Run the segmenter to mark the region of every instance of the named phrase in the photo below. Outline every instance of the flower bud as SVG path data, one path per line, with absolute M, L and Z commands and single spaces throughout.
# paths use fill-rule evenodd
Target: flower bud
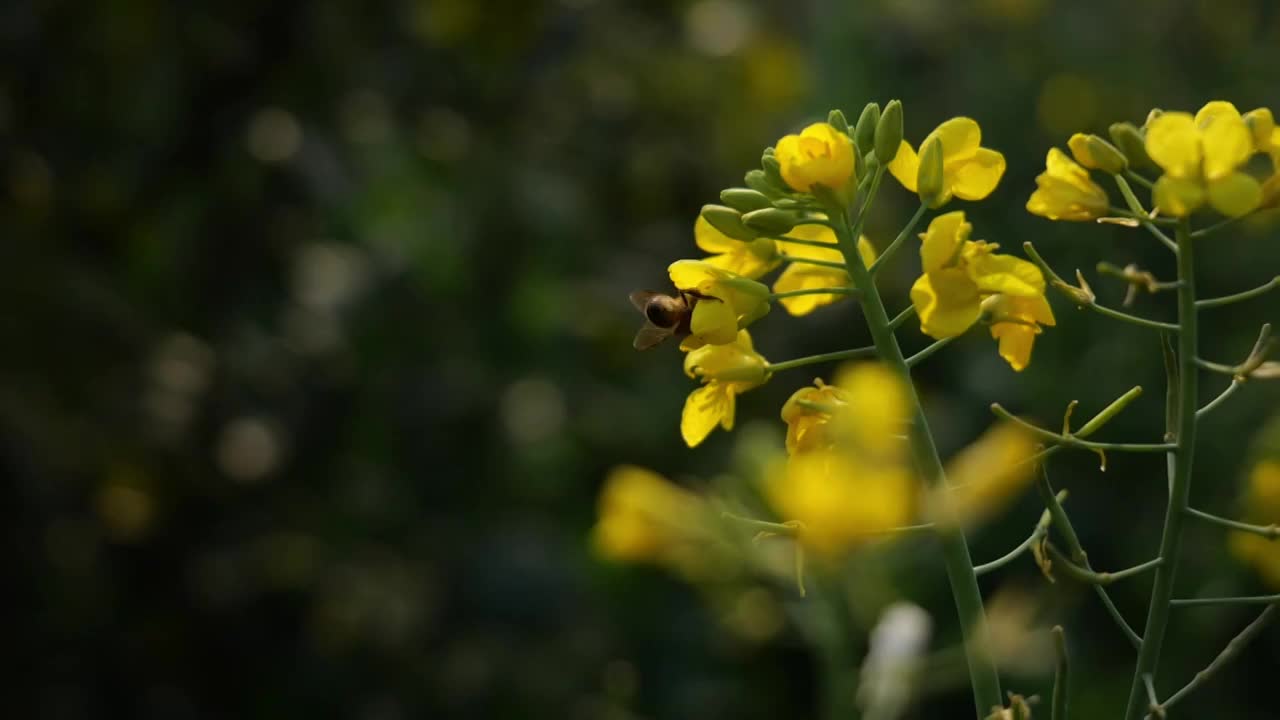
M 837 109 L 830 110 L 827 122 L 841 132 L 847 135 L 850 129 L 846 118 L 841 110 Z
M 874 150 L 874 138 L 877 126 L 881 117 L 881 110 L 878 103 L 872 102 L 865 106 L 855 126 L 854 135 L 855 144 L 860 155 Z
M 773 261 L 778 255 L 776 242 L 772 238 L 760 237 L 747 243 L 747 250 L 762 261 L 767 263 Z
M 767 148 L 766 154 L 762 156 L 761 165 L 767 179 L 770 184 L 780 188 L 785 188 L 789 191 L 791 190 L 790 186 L 784 179 L 781 172 L 781 165 L 773 153 L 773 148 Z
M 756 190 L 745 188 L 728 188 L 720 192 L 720 198 L 724 204 L 743 213 L 765 208 L 772 207 L 772 202 L 766 195 Z
M 935 209 L 942 206 L 949 198 L 945 191 L 944 182 L 942 145 L 940 139 L 934 138 L 925 143 L 921 151 L 917 179 L 917 192 L 923 202 L 931 208 Z
M 754 231 L 760 234 L 775 235 L 785 234 L 794 228 L 800 218 L 794 212 L 771 207 L 749 212 L 741 216 L 741 220 L 749 230 Z
M 903 112 L 900 100 L 895 99 L 890 101 L 885 108 L 875 128 L 874 141 L 874 151 L 876 157 L 882 165 L 888 165 L 897 155 L 903 136 Z
M 1263 150 L 1271 145 L 1271 138 L 1276 127 L 1272 112 L 1267 108 L 1260 108 L 1244 113 L 1243 118 L 1253 137 L 1256 149 Z
M 868 152 L 862 159 L 862 162 L 860 166 L 865 172 L 870 173 L 875 172 L 881 164 L 875 152 Z M 860 175 L 864 177 L 866 175 Z
M 1131 123 L 1123 122 L 1110 125 L 1109 134 L 1116 147 L 1120 150 L 1127 159 L 1130 166 L 1143 167 L 1153 167 L 1154 165 L 1147 153 L 1145 147 L 1145 141 L 1141 132 Z
M 752 189 L 762 194 L 771 199 L 778 199 L 784 196 L 786 190 L 775 186 L 770 183 L 764 171 L 759 169 L 755 169 L 747 172 L 744 177 L 744 181 L 748 188 Z
M 1114 175 L 1122 172 L 1128 167 L 1126 157 L 1114 146 L 1096 135 L 1077 133 L 1070 138 L 1068 145 L 1075 160 L 1081 165 L 1087 168 L 1100 170 Z
M 745 226 L 740 212 L 732 208 L 720 205 L 707 204 L 702 207 L 701 214 L 712 226 L 727 236 L 739 240 L 752 240 L 760 234 Z

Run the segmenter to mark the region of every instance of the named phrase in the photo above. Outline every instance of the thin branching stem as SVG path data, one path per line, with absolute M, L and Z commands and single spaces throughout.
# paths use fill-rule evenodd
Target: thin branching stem
M 916 311 L 914 305 L 910 305 L 893 318 L 890 322 L 890 329 L 895 331 L 900 327 L 908 320 L 915 315 Z
M 952 342 L 957 338 L 949 337 L 937 341 L 933 343 L 906 359 L 907 366 L 912 369 L 921 362 Z
M 845 287 L 836 286 L 838 287 L 813 288 L 801 289 L 774 293 L 770 295 L 770 300 L 808 295 L 831 295 L 856 296 L 860 294 L 856 288 L 844 286 Z
M 1039 525 L 1025 540 L 1004 556 L 983 564 L 974 567 L 975 574 L 980 576 L 1004 567 L 1026 553 L 1043 535 L 1044 530 Z
M 1168 452 L 1178 449 L 1175 443 L 1120 443 L 1098 442 L 1083 440 L 1075 435 L 1064 435 L 1046 430 L 1021 419 L 1009 412 L 998 403 L 994 403 L 991 407 L 992 411 L 1001 418 L 1015 423 L 1044 440 L 1060 445 L 1095 451 L 1146 452 Z
M 1105 586 L 1124 579 L 1138 575 L 1159 567 L 1163 563 L 1163 559 L 1158 557 L 1140 564 L 1114 572 L 1099 572 L 1084 568 L 1071 561 L 1064 553 L 1050 542 L 1046 548 L 1055 559 L 1055 568 L 1060 568 L 1066 576 L 1083 583 L 1088 584 Z
M 1169 332 L 1177 332 L 1180 328 L 1175 324 L 1143 318 L 1106 307 L 1098 304 L 1092 293 L 1073 286 L 1056 273 L 1038 252 L 1029 240 L 1022 244 L 1029 257 L 1049 278 L 1051 285 L 1080 307 L 1087 308 L 1107 317 L 1142 327 Z
M 867 270 L 873 277 L 884 264 L 888 262 L 897 252 L 923 217 L 928 208 L 926 204 L 922 202 L 912 217 L 897 236 L 874 261 Z
M 781 254 L 781 259 L 788 262 L 817 266 L 841 270 L 847 270 L 845 263 L 841 262 L 807 258 L 798 256 L 785 254 Z
M 809 365 L 841 360 L 871 357 L 876 354 L 876 348 L 868 346 L 808 356 L 775 363 L 769 363 L 766 369 L 771 373 Z
M 1236 657 L 1251 640 L 1256 637 L 1271 619 L 1275 611 L 1275 606 L 1273 605 L 1264 609 L 1255 619 L 1230 641 L 1217 657 L 1193 677 L 1191 681 L 1157 706 L 1162 711 L 1174 705 L 1208 680 L 1224 666 Z
M 1231 605 L 1272 605 L 1280 603 L 1280 594 L 1274 595 L 1244 596 L 1211 597 L 1205 598 L 1175 598 L 1170 601 L 1171 606 L 1176 607 L 1210 606 Z
M 831 243 L 814 240 L 790 237 L 791 236 L 775 236 L 770 239 L 780 242 L 815 247 L 829 250 L 833 250 L 837 249 L 835 245 Z
M 1262 295 L 1272 290 L 1280 288 L 1280 276 L 1276 276 L 1270 281 L 1252 289 L 1230 295 L 1215 298 L 1211 298 L 1197 301 L 1196 307 L 1201 309 L 1217 307 L 1251 299 Z
M 1259 535 L 1270 540 L 1280 538 L 1280 527 L 1274 524 L 1268 525 L 1256 525 L 1217 516 L 1188 506 L 1186 510 L 1188 515 L 1204 522 L 1233 530 Z
M 1131 169 L 1126 169 L 1125 176 L 1148 189 L 1154 188 L 1154 183 Z
M 1056 659 L 1054 685 L 1052 693 L 1051 720 L 1068 720 L 1068 699 L 1069 663 L 1064 630 L 1061 626 L 1054 626 L 1052 630 Z
M 1238 222 L 1249 215 L 1248 214 L 1234 217 L 1230 217 L 1201 229 L 1191 233 L 1192 238 L 1199 238 L 1208 236 L 1222 229 L 1230 226 Z
M 1232 395 L 1244 384 L 1239 378 L 1233 378 L 1232 382 L 1216 397 L 1197 411 L 1197 416 L 1202 418 L 1228 399 Z
M 1153 221 L 1152 217 L 1141 205 L 1127 181 L 1121 175 L 1114 175 L 1114 179 L 1129 208 L 1134 214 L 1136 219 L 1158 240 L 1175 254 L 1179 252 L 1179 244 L 1159 229 Z

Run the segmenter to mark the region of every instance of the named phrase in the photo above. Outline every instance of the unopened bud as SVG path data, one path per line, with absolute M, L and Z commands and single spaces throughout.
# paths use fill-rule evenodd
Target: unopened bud
M 720 205 L 707 204 L 702 207 L 701 214 L 712 226 L 728 237 L 741 240 L 752 240 L 760 235 L 746 226 L 743 222 L 742 213 L 732 208 Z
M 771 199 L 775 199 L 783 197 L 787 190 L 774 186 L 769 181 L 764 171 L 759 169 L 754 169 L 747 172 L 744 177 L 744 181 L 747 186 Z
M 917 191 L 922 201 L 931 208 L 936 209 L 944 204 L 950 199 L 944 188 L 943 157 L 941 140 L 933 138 L 922 147 L 917 178 Z
M 881 110 L 878 103 L 871 102 L 866 105 L 860 115 L 854 130 L 854 141 L 859 154 L 864 154 L 873 151 L 876 129 L 881 117 Z
M 778 256 L 777 245 L 773 239 L 764 237 L 760 237 L 747 243 L 748 252 L 757 257 L 764 262 L 770 262 Z
M 741 216 L 741 221 L 751 230 L 759 234 L 778 235 L 787 233 L 795 226 L 800 218 L 797 214 L 791 211 L 771 207 L 746 213 Z
M 885 108 L 876 126 L 874 140 L 874 151 L 877 158 L 882 165 L 888 165 L 897 155 L 903 136 L 903 113 L 901 101 L 896 99 L 890 101 Z
M 1146 152 L 1144 138 L 1140 130 L 1131 123 L 1122 122 L 1109 125 L 1109 134 L 1114 144 L 1126 158 L 1130 166 L 1151 168 L 1155 166 Z
M 1075 286 L 1058 279 L 1051 280 L 1051 284 L 1056 288 L 1068 296 L 1073 302 L 1079 306 L 1086 306 L 1093 305 L 1096 301 L 1096 295 L 1079 270 L 1075 273 L 1080 286 Z
M 761 166 L 766 178 L 770 184 L 780 188 L 789 188 L 781 173 L 781 166 L 779 162 L 772 153 L 772 148 L 768 148 L 766 154 L 762 156 Z
M 721 191 L 720 198 L 725 205 L 744 213 L 772 206 L 772 202 L 764 193 L 748 188 L 731 188 Z
M 1081 165 L 1087 168 L 1100 170 L 1114 175 L 1123 172 L 1127 167 L 1126 157 L 1114 146 L 1097 135 L 1077 133 L 1070 138 L 1068 145 L 1075 160 Z
M 848 135 L 850 129 L 846 118 L 840 109 L 834 109 L 829 112 L 827 123 L 832 126 L 842 133 Z

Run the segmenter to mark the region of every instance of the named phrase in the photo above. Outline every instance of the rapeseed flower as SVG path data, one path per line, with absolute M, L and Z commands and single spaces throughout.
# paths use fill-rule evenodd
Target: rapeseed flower
M 681 418 L 681 435 L 689 447 L 697 447 L 718 425 L 727 431 L 733 429 L 737 395 L 763 384 L 768 378 L 768 364 L 764 357 L 755 352 L 749 333 L 745 330 L 740 330 L 734 343 L 721 345 L 707 345 L 693 350 L 685 356 L 684 369 L 689 377 L 702 380 L 702 386 L 691 392 L 686 401 Z
M 999 353 L 1015 371 L 1021 371 L 1029 365 L 1035 337 L 1042 332 L 1041 326 L 1054 326 L 1055 320 L 1051 308 L 1043 294 L 1026 297 L 998 294 L 984 301 L 984 308 L 991 316 L 990 329 L 991 337 L 999 342 Z
M 1046 158 L 1046 170 L 1036 178 L 1037 188 L 1026 204 L 1027 211 L 1054 220 L 1085 221 L 1104 216 L 1109 208 L 1109 201 L 1105 190 L 1091 180 L 1088 171 L 1057 148 L 1051 148 Z
M 828 449 L 833 446 L 834 440 L 830 431 L 833 414 L 846 405 L 846 394 L 837 386 L 825 384 L 819 378 L 813 386 L 808 386 L 797 389 L 782 407 L 781 419 L 787 424 L 786 447 L 788 454 Z
M 702 250 L 712 254 L 702 260 L 726 271 L 751 279 L 756 279 L 777 267 L 782 261 L 777 251 L 776 243 L 768 238 L 759 238 L 749 241 L 740 240 L 730 237 L 716 228 L 700 214 L 694 224 L 695 244 Z
M 988 196 L 998 184 L 1005 170 L 1006 164 L 1004 156 L 997 151 L 981 147 L 981 131 L 977 122 L 967 117 L 957 117 L 944 122 L 927 136 L 921 146 L 922 150 L 934 140 L 941 144 L 943 178 L 939 197 L 932 199 L 931 205 L 936 208 L 949 201 L 953 196 L 965 200 L 980 200 Z M 919 192 L 918 178 L 921 172 L 920 157 L 910 143 L 903 140 L 895 157 L 888 165 L 889 172 L 910 192 Z
M 819 185 L 838 192 L 856 178 L 854 150 L 851 138 L 828 123 L 822 122 L 809 125 L 798 134 L 787 135 L 780 139 L 775 148 L 775 157 L 779 164 L 782 177 L 788 186 L 799 192 L 812 192 L 814 187 Z
M 593 545 L 600 554 L 610 559 L 629 562 L 644 561 L 663 563 L 674 560 L 681 547 L 687 544 L 699 534 L 705 511 L 705 501 L 695 494 L 674 484 L 655 472 L 639 467 L 626 465 L 615 468 L 607 477 L 598 501 L 598 520 L 592 532 Z
M 773 287 L 775 294 L 804 289 L 815 289 L 831 287 L 848 287 L 852 283 L 846 270 L 802 262 L 790 262 L 775 281 Z M 844 257 L 837 246 L 837 239 L 831 228 L 824 225 L 805 224 L 796 226 L 787 236 L 794 238 L 829 244 L 830 248 L 794 243 L 783 243 L 787 257 L 800 259 L 843 263 Z M 779 302 L 793 316 L 804 316 L 818 308 L 835 302 L 847 296 L 836 294 L 813 294 L 779 298 Z M 864 263 L 869 265 L 876 259 L 875 249 L 864 235 L 858 239 L 858 252 Z
M 707 344 L 720 345 L 734 342 L 740 330 L 769 312 L 769 290 L 765 285 L 705 261 L 693 260 L 678 260 L 668 267 L 670 278 L 677 289 L 691 293 L 697 298 L 690 320 L 690 335 L 680 344 L 683 350 L 692 350 Z
M 1153 190 L 1155 204 L 1163 213 L 1184 218 L 1206 203 L 1222 214 L 1233 217 L 1243 215 L 1258 207 L 1263 198 L 1262 188 L 1258 181 L 1239 169 L 1256 150 L 1256 139 L 1249 125 L 1233 105 L 1222 101 L 1212 101 L 1201 108 L 1195 116 L 1184 112 L 1166 112 L 1151 118 L 1146 129 L 1145 148 L 1152 160 L 1165 171 L 1157 181 Z M 1265 124 L 1261 119 L 1256 125 Z

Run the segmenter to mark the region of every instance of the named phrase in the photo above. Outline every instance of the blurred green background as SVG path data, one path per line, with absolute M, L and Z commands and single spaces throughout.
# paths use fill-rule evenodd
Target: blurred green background
M 696 255 L 691 229 L 698 208 L 757 164 L 761 148 L 837 106 L 854 118 L 865 101 L 902 98 L 912 142 L 951 115 L 973 116 L 1010 168 L 995 195 L 966 209 L 979 236 L 1015 251 L 1030 238 L 1062 273 L 1082 267 L 1105 302 L 1118 306 L 1125 289 L 1091 272 L 1098 259 L 1173 275 L 1172 258 L 1145 234 L 1124 228 L 1046 222 L 1022 210 L 1049 146 L 1159 107 L 1194 110 L 1210 98 L 1280 108 L 1280 6 L 1267 0 L 687 1 L 562 0 L 222 3 L 28 1 L 0 6 L 0 448 L 9 605 L 7 709 L 27 718 L 186 717 L 816 718 L 816 662 L 787 622 L 758 633 L 737 631 L 698 591 L 658 570 L 602 563 L 588 542 L 603 474 L 621 461 L 650 466 L 693 487 L 725 468 L 743 432 L 780 433 L 779 404 L 810 375 L 782 376 L 739 402 L 740 428 L 689 452 L 679 440 L 678 413 L 690 386 L 673 346 L 636 354 L 628 290 L 663 287 L 669 261 Z M 1089 414 L 1136 383 L 1148 393 L 1108 428 L 1108 439 L 1149 441 L 1162 429 L 1163 374 L 1157 340 L 1052 299 L 1060 324 L 1040 337 L 1031 369 L 1014 375 L 980 330 L 929 361 L 919 376 L 944 451 L 954 451 L 986 428 L 992 400 L 1053 425 L 1071 398 Z M 1092 455 L 1063 453 L 1052 469 L 1095 567 L 1122 568 L 1154 554 L 1163 510 L 1163 462 L 1150 456 L 1115 457 L 1104 474 Z M 1076 718 L 1114 717 L 1127 690 L 1133 655 L 1086 589 L 1065 581 L 1049 587 L 1029 560 L 982 581 L 989 591 L 1013 582 L 1042 598 L 1037 625 L 1065 624 L 1076 660 Z M 1235 515 L 1243 476 L 1280 398 L 1280 384 L 1253 383 L 1203 428 L 1193 504 Z M 1280 641 L 1273 627 L 1233 667 L 1178 708 L 1189 717 L 1275 718 L 1271 683 Z M 1201 292 L 1222 295 L 1264 283 L 1280 269 L 1280 229 L 1252 222 L 1204 242 Z M 866 344 L 856 311 L 843 303 L 798 320 L 777 311 L 754 328 L 758 347 L 773 360 Z M 1160 686 L 1174 690 L 1247 621 L 1247 610 L 1211 609 L 1175 613 Z M 1191 527 L 1179 594 L 1260 592 L 1257 580 L 1228 556 L 1222 532 Z M 1242 359 L 1262 322 L 1280 320 L 1275 295 L 1216 312 L 1201 334 L 1216 361 Z M 896 588 L 935 615 L 938 648 L 955 639 L 955 619 L 941 566 L 925 554 Z M 975 558 L 992 559 L 1025 537 L 1040 511 L 1031 493 L 972 539 Z M 888 182 L 867 231 L 882 246 L 914 209 L 915 198 Z M 968 717 L 969 691 L 957 684 L 923 698 L 913 717 Z M 1140 628 L 1150 578 L 1115 587 L 1116 602 Z M 916 266 L 903 260 L 885 278 L 893 306 L 903 305 Z M 799 603 L 786 586 L 748 596 L 769 609 Z M 1011 690 L 1047 693 L 1048 676 L 1013 672 Z M 1172 297 L 1140 297 L 1134 311 L 1170 318 Z M 909 325 L 907 348 L 926 343 Z M 1205 379 L 1207 398 L 1226 380 Z

